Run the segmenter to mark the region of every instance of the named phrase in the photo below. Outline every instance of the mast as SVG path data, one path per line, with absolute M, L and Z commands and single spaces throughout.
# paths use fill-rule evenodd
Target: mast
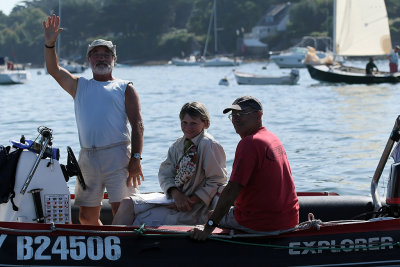
M 208 28 L 206 41 L 203 52 L 203 57 L 205 57 L 207 52 L 208 44 L 211 30 L 211 26 L 213 21 L 214 16 L 215 17 L 214 13 L 215 15 L 214 9 L 216 5 L 215 6 L 215 1 L 217 0 L 214 0 L 212 12 L 210 16 L 209 24 Z M 215 30 L 215 23 L 214 25 L 214 32 Z
M 217 13 L 216 0 L 214 0 L 213 5 L 214 22 L 214 50 L 216 55 L 218 52 L 218 43 L 217 39 L 218 41 L 217 34 Z
M 332 49 L 334 57 L 336 56 L 336 51 L 337 53 L 336 48 L 336 11 L 337 13 L 336 6 L 337 6 L 336 4 L 337 0 L 334 0 L 333 3 L 333 21 L 332 19 L 333 23 L 333 40 Z
M 214 38 L 214 53 L 217 54 L 218 52 L 218 38 L 217 19 L 217 9 L 216 0 L 214 0 L 213 3 L 212 14 L 211 12 L 208 29 L 207 36 L 203 52 L 203 57 L 205 57 L 207 53 L 208 44 L 212 26 L 213 24 Z

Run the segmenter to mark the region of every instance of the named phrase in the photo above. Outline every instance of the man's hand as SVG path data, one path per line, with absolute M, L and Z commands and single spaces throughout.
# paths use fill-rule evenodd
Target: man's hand
M 207 227 L 208 226 L 204 227 L 203 225 L 197 225 L 197 226 L 190 230 L 190 238 L 197 240 L 202 241 L 206 240 L 210 234 L 211 234 L 214 229 L 215 228 Z
M 43 24 L 45 36 L 45 44 L 48 46 L 54 46 L 57 40 L 58 36 L 61 32 L 64 29 L 60 28 L 59 29 L 60 21 L 60 17 L 54 14 L 50 17 L 48 17 L 47 25 L 45 20 L 44 22 L 43 20 Z
M 133 187 L 137 188 L 140 184 L 141 186 L 141 181 L 144 181 L 144 176 L 142 172 L 141 164 L 140 163 L 140 159 L 132 158 L 131 157 L 128 167 L 129 175 L 127 181 L 127 185 L 128 187 L 133 185 Z

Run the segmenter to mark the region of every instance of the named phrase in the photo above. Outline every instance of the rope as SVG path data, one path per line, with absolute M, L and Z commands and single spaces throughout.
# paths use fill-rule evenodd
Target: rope
M 303 230 L 308 229 L 315 228 L 319 231 L 320 230 L 320 226 L 324 224 L 323 223 L 321 220 L 317 220 L 315 219 L 313 214 L 311 213 L 309 213 L 308 216 L 308 221 L 298 224 L 295 228 L 298 230 Z

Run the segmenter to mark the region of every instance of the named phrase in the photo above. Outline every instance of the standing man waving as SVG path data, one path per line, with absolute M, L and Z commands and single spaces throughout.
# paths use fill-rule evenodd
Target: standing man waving
M 47 71 L 74 100 L 75 114 L 81 149 L 79 156 L 79 164 L 88 187 L 85 191 L 78 182 L 75 188 L 75 205 L 80 206 L 79 219 L 81 224 L 101 225 L 100 217 L 101 201 L 106 187 L 114 215 L 117 211 L 121 200 L 134 193 L 144 178 L 140 161 L 143 144 L 143 137 L 144 129 L 142 120 L 139 96 L 131 82 L 115 78 L 112 74 L 113 68 L 116 61 L 116 47 L 112 42 L 101 39 L 96 40 L 89 44 L 86 56 L 93 73 L 93 79 L 88 79 L 73 75 L 65 69 L 60 67 L 55 47 L 58 36 L 61 32 L 60 17 L 53 15 L 43 22 L 45 42 L 45 56 Z M 128 127 L 129 123 L 131 127 L 131 134 Z

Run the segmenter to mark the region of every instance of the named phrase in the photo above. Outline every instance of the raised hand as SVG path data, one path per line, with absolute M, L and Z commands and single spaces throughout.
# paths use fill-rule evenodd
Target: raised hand
M 60 17 L 54 14 L 50 17 L 48 17 L 47 24 L 45 20 L 44 22 L 43 20 L 43 24 L 45 36 L 45 44 L 48 46 L 54 46 L 57 40 L 58 36 L 61 32 L 64 29 L 60 28 L 59 29 L 60 21 Z

